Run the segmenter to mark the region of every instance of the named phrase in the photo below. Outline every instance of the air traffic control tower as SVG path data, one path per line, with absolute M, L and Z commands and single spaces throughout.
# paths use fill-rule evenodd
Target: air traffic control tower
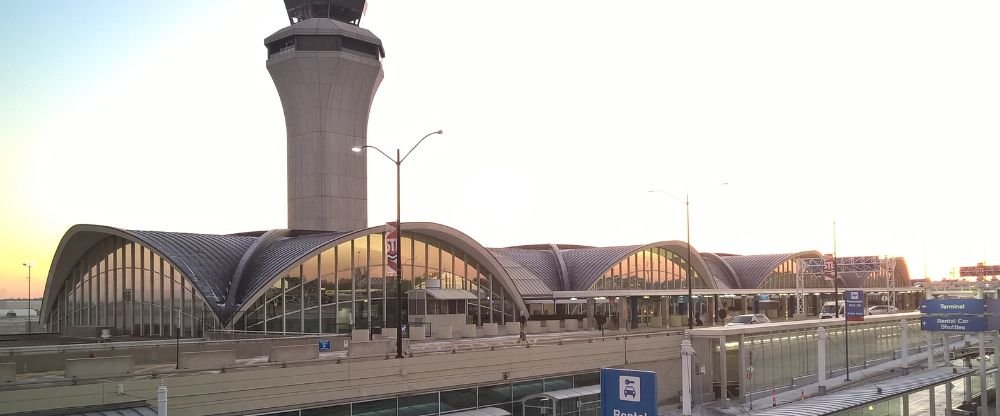
M 374 95 L 383 77 L 380 59 L 385 56 L 380 39 L 358 25 L 365 6 L 365 0 L 284 0 L 290 24 L 264 39 L 268 55 L 266 66 L 275 84 L 283 109 L 287 134 L 288 228 L 302 230 L 349 231 L 367 228 L 367 181 L 366 158 L 354 155 L 350 148 L 366 144 L 369 112 Z

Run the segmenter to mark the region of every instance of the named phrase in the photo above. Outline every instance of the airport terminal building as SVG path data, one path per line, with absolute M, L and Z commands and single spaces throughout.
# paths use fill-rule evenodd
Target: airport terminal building
M 68 332 L 109 329 L 119 334 L 146 337 L 201 337 L 210 331 L 248 331 L 258 333 L 347 333 L 355 329 L 394 327 L 401 312 L 407 329 L 422 328 L 430 336 L 434 326 L 503 325 L 526 315 L 531 321 L 575 320 L 591 328 L 597 315 L 608 317 L 609 327 L 686 327 L 689 304 L 701 325 L 719 324 L 728 316 L 753 311 L 776 318 L 816 315 L 823 301 L 834 299 L 832 277 L 823 273 L 824 256 L 818 251 L 759 255 L 701 253 L 678 240 L 612 247 L 546 244 L 489 249 L 461 231 L 436 223 L 403 223 L 401 238 L 402 293 L 397 293 L 394 278 L 386 278 L 385 227 L 371 227 L 367 217 L 367 157 L 351 150 L 367 148 L 368 114 L 383 76 L 382 60 L 385 54 L 381 39 L 360 25 L 364 0 L 284 0 L 289 24 L 265 39 L 266 64 L 283 106 L 287 137 L 288 229 L 221 235 L 129 230 L 109 226 L 77 225 L 65 232 L 50 267 L 40 318 L 49 331 Z M 872 304 L 898 304 L 902 310 L 916 308 L 916 291 L 910 292 L 907 269 L 903 259 L 868 257 L 852 269 L 841 264 L 839 287 L 869 288 Z M 394 305 L 401 296 L 406 300 L 402 311 Z M 695 297 L 687 299 L 689 280 Z

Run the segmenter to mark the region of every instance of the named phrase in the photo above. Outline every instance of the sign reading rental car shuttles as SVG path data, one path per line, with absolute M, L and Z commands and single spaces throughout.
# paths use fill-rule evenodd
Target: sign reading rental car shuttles
M 921 304 L 920 311 L 926 315 L 921 317 L 921 329 L 928 331 L 968 332 L 979 332 L 996 330 L 1000 329 L 1000 300 L 994 299 L 928 299 Z

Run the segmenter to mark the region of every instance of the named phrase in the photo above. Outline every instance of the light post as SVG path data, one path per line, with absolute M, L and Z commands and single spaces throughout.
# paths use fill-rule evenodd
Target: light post
M 31 270 L 34 265 L 31 261 L 22 262 L 22 266 L 27 267 L 28 275 L 27 274 L 28 286 L 27 309 L 27 315 L 26 319 L 27 323 L 27 327 L 26 329 L 30 334 L 31 330 L 31 319 L 30 315 L 31 309 Z
M 687 267 L 687 281 L 688 295 L 687 299 L 688 303 L 687 307 L 688 311 L 688 328 L 693 330 L 694 325 L 693 310 L 692 265 L 692 251 L 690 237 L 690 215 L 689 194 L 685 192 L 685 197 L 683 203 L 685 204 L 686 230 L 687 260 L 686 259 Z M 650 190 L 649 193 L 661 193 L 677 200 L 681 200 L 662 190 Z
M 425 139 L 435 134 L 443 134 L 443 130 L 439 130 L 427 134 L 416 143 L 404 156 L 400 157 L 400 149 L 397 148 L 396 157 L 395 159 L 390 156 L 376 146 L 366 145 L 353 147 L 351 151 L 360 152 L 367 148 L 374 149 L 391 161 L 396 164 L 396 175 L 397 183 L 396 192 L 397 202 L 396 211 L 397 215 L 396 220 L 396 224 L 400 238 L 402 234 L 401 225 L 400 195 L 401 183 L 401 164 Z M 397 321 L 397 353 L 396 358 L 403 358 L 402 347 L 402 282 L 403 278 L 401 266 L 396 271 L 397 283 L 396 287 L 397 309 L 396 317 Z

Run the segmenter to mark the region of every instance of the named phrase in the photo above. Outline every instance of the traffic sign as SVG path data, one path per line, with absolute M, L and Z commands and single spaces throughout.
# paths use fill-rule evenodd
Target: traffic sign
M 921 313 L 934 314 L 981 314 L 986 312 L 986 303 L 984 299 L 928 299 L 921 304 L 920 309 Z
M 982 316 L 970 315 L 949 315 L 947 316 L 925 316 L 921 318 L 921 329 L 928 331 L 976 332 L 981 332 L 987 330 L 987 318 Z
M 845 308 L 845 319 L 849 321 L 863 321 L 865 314 L 865 303 L 864 292 L 861 290 L 849 290 L 844 292 Z
M 318 347 L 320 352 L 328 352 L 332 350 L 331 345 L 331 341 L 329 340 L 322 340 L 322 339 L 318 341 Z
M 602 368 L 600 373 L 601 385 L 601 391 L 600 395 L 602 416 L 657 416 L 657 381 L 655 372 L 608 368 Z

